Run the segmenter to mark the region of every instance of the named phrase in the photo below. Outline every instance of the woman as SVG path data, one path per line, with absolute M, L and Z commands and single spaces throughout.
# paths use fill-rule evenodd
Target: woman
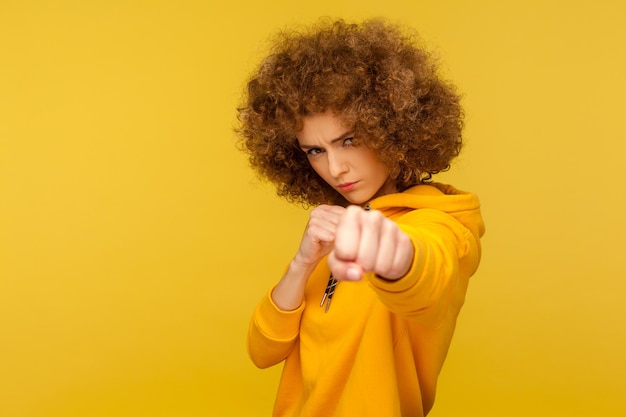
M 251 321 L 247 348 L 253 363 L 262 368 L 285 362 L 274 410 L 274 416 L 425 416 L 433 405 L 437 379 L 449 347 L 458 314 L 465 298 L 469 277 L 475 272 L 480 260 L 480 237 L 485 232 L 476 196 L 430 181 L 432 175 L 446 169 L 461 150 L 463 115 L 455 89 L 439 78 L 429 55 L 399 28 L 378 19 L 353 25 L 340 21 L 322 23 L 306 32 L 283 33 L 248 83 L 247 97 L 239 109 L 241 140 L 254 169 L 277 185 L 278 193 L 291 201 L 314 206 L 299 247 L 281 279 L 258 304 Z

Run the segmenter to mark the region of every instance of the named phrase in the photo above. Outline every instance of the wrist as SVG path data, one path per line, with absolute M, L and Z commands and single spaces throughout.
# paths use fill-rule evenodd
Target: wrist
M 317 265 L 320 261 L 319 259 L 314 261 L 309 260 L 305 257 L 298 251 L 291 261 L 290 266 L 300 270 L 312 271 Z
M 289 267 L 292 271 L 297 272 L 303 273 L 306 275 L 310 274 L 315 268 L 319 262 L 319 261 L 311 263 L 303 259 L 299 252 L 297 253 L 291 261 Z
M 284 311 L 289 311 L 297 309 L 302 303 L 304 299 L 304 290 L 308 279 L 316 265 L 310 265 L 302 262 L 294 257 L 290 263 L 285 273 L 274 289 L 271 294 L 271 299 L 278 308 Z

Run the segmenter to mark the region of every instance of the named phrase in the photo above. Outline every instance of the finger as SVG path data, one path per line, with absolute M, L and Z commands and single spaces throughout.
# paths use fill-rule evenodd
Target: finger
M 317 226 L 312 224 L 307 231 L 307 236 L 309 236 L 314 242 L 327 243 L 333 242 L 335 239 L 335 234 L 334 230 L 325 227 Z
M 355 261 L 359 252 L 359 243 L 361 238 L 360 227 L 360 216 L 363 211 L 362 209 L 356 206 L 349 206 L 339 220 L 336 230 L 336 234 L 334 246 L 334 254 L 339 260 L 346 261 Z
M 320 227 L 330 230 L 334 232 L 339 221 L 341 215 L 346 210 L 342 207 L 334 206 L 321 206 L 311 211 L 309 222 L 314 225 Z
M 348 262 L 340 260 L 335 256 L 335 252 L 333 250 L 328 257 L 328 265 L 331 272 L 334 278 L 340 281 L 356 281 L 361 279 L 364 273 L 362 267 L 358 264 L 354 262 Z
M 361 214 L 361 234 L 356 262 L 362 266 L 365 271 L 372 271 L 376 264 L 380 247 L 380 238 L 385 226 L 385 219 L 381 212 L 375 211 L 363 211 Z
M 321 205 L 315 208 L 311 213 L 313 215 L 314 213 L 319 216 L 335 223 L 337 223 L 340 217 L 346 210 L 344 207 L 338 206 Z
M 377 274 L 386 277 L 393 268 L 397 253 L 397 249 L 398 229 L 396 223 L 386 219 L 381 226 L 381 233 L 379 239 L 379 245 L 375 261 L 375 266 L 371 269 Z
M 334 206 L 322 205 L 317 207 L 312 210 L 309 216 L 309 221 L 318 222 L 323 222 L 334 225 L 338 223 L 340 217 L 346 209 L 339 206 Z
M 331 238 L 328 240 L 334 240 L 336 225 L 323 219 L 315 218 L 310 219 L 308 226 L 308 230 L 310 234 L 322 233 L 329 236 Z
M 394 247 L 393 260 L 391 264 L 387 266 L 385 271 L 381 270 L 376 272 L 378 275 L 388 279 L 398 279 L 404 276 L 409 270 L 412 264 L 414 255 L 414 249 L 413 244 L 408 236 L 402 232 L 398 227 L 394 234 Z
M 405 233 L 399 230 L 398 243 L 396 246 L 396 253 L 394 261 L 394 278 L 400 278 L 407 274 L 413 263 L 413 260 L 415 256 L 415 248 L 412 241 Z

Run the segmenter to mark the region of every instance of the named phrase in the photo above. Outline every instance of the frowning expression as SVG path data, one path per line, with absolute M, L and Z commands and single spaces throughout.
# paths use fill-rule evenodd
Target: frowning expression
M 351 203 L 356 204 L 362 204 L 375 197 L 395 192 L 396 188 L 389 175 L 389 170 L 386 165 L 379 160 L 373 150 L 359 144 L 358 139 L 354 139 L 352 129 L 345 126 L 340 118 L 330 111 L 309 115 L 303 119 L 303 128 L 297 135 L 298 142 L 301 148 L 306 154 L 311 166 L 319 176 Z

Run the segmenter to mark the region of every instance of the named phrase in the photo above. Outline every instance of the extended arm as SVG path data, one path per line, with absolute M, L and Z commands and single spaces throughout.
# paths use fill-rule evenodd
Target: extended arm
M 340 280 L 357 280 L 367 276 L 382 302 L 394 313 L 407 317 L 420 317 L 424 323 L 436 324 L 449 312 L 453 312 L 461 306 L 469 277 L 477 267 L 480 257 L 479 239 L 459 221 L 452 216 L 439 210 L 427 209 L 414 210 L 394 222 L 375 211 L 365 211 L 357 207 L 349 207 L 337 226 L 335 245 L 328 258 L 328 264 L 334 276 Z

